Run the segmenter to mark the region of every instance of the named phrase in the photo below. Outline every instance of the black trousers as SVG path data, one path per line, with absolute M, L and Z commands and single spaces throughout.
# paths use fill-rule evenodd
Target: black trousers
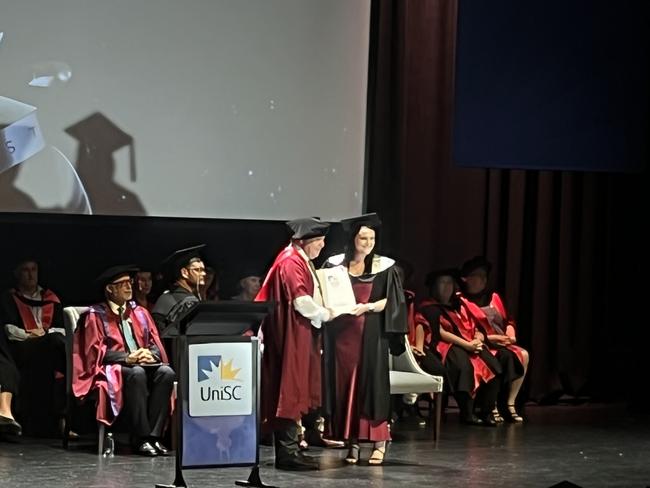
M 165 425 L 169 414 L 170 398 L 176 373 L 171 367 L 164 365 L 159 367 L 122 366 L 123 388 L 123 396 L 124 400 L 123 413 L 129 423 L 134 440 L 138 442 L 142 439 L 151 437 L 156 438 L 162 437 Z
M 66 372 L 66 359 L 65 336 L 54 331 L 37 338 L 32 338 L 22 341 L 10 342 L 9 346 L 21 376 L 17 414 L 23 426 L 24 432 L 30 435 L 52 435 L 58 433 L 58 421 L 65 413 L 66 399 L 65 380 L 63 376 Z M 60 373 L 57 379 L 56 372 Z
M 16 396 L 18 392 L 19 374 L 12 356 L 9 346 L 9 342 L 6 336 L 4 327 L 0 325 L 0 393 L 4 392 L 11 393 Z
M 299 455 L 299 439 L 298 435 L 299 429 L 297 422 L 293 420 L 285 419 L 281 420 L 277 419 L 277 426 L 274 432 L 275 462 L 282 462 L 290 460 Z

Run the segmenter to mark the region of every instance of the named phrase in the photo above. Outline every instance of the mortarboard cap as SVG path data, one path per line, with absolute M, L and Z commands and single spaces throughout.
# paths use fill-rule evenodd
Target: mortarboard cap
M 329 229 L 330 223 L 324 222 L 317 218 L 312 217 L 297 219 L 287 222 L 286 224 L 292 233 L 291 239 L 306 239 L 325 236 Z
M 84 119 L 66 128 L 65 132 L 79 141 L 81 147 L 85 146 L 101 153 L 111 153 L 120 149 L 125 146 L 129 146 L 130 177 L 132 182 L 136 180 L 136 174 L 134 148 L 134 141 L 132 136 L 126 133 L 105 116 L 99 112 L 95 112 Z
M 256 277 L 260 277 L 264 276 L 264 272 L 263 274 L 258 267 L 250 265 L 252 266 L 246 266 L 240 269 L 237 274 L 239 280 L 254 276 Z
M 476 256 L 464 262 L 462 266 L 459 274 L 463 277 L 469 276 L 472 272 L 480 268 L 483 268 L 489 274 L 493 265 L 483 256 Z
M 192 260 L 196 258 L 201 258 L 201 252 L 206 246 L 205 244 L 201 244 L 177 250 L 164 259 L 161 267 L 164 274 L 167 279 L 171 280 L 177 277 L 177 275 L 181 269 L 189 265 Z
M 103 288 L 107 285 L 112 282 L 117 278 L 121 276 L 126 275 L 133 276 L 139 269 L 136 265 L 132 264 L 126 265 L 116 265 L 109 268 L 103 271 L 95 280 L 96 284 L 101 288 Z
M 375 229 L 381 225 L 381 221 L 377 213 L 369 213 L 357 217 L 345 219 L 341 221 L 342 228 L 346 233 L 350 233 L 354 231 L 359 229 L 362 225 L 370 228 Z
M 450 267 L 448 268 L 442 268 L 434 270 L 430 272 L 426 275 L 425 282 L 425 286 L 429 287 L 433 286 L 438 278 L 444 276 L 451 276 L 457 283 L 459 279 L 459 272 L 457 268 Z

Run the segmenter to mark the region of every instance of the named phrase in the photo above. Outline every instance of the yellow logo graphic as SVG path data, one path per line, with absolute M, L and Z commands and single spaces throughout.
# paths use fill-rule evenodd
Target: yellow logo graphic
M 241 368 L 232 368 L 233 359 L 227 362 L 223 361 L 221 368 L 221 380 L 233 380 L 242 381 L 237 378 L 237 374 L 241 371 Z

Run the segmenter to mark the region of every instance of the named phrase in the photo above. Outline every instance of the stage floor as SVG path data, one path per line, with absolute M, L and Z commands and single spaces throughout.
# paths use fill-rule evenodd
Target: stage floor
M 454 411 L 450 412 L 442 426 L 442 435 L 436 446 L 431 439 L 431 427 L 421 428 L 407 420 L 395 425 L 385 464 L 381 467 L 368 466 L 366 462 L 358 466 L 343 466 L 344 450 L 310 449 L 310 454 L 321 458 L 322 470 L 308 474 L 277 471 L 272 466 L 272 448 L 262 447 L 262 477 L 265 482 L 281 487 L 398 487 L 411 488 L 427 486 L 474 488 L 481 487 L 549 487 L 566 479 L 581 487 L 646 487 L 650 485 L 650 417 L 628 415 L 623 407 L 608 405 L 526 407 L 527 424 L 521 425 L 506 424 L 495 428 L 459 426 Z M 133 455 L 117 455 L 113 458 L 100 458 L 82 445 L 65 452 L 57 440 L 24 439 L 14 443 L 0 441 L 0 487 L 77 488 L 112 487 L 151 488 L 157 483 L 169 483 L 173 480 L 174 458 L 145 458 Z M 246 479 L 249 468 L 185 470 L 185 479 L 190 487 L 232 487 L 236 479 Z M 370 447 L 362 450 L 362 458 L 368 459 Z

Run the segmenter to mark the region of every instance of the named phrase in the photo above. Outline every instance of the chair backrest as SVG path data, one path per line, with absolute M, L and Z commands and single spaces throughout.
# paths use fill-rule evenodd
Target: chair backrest
M 68 306 L 63 309 L 64 317 L 64 324 L 66 331 L 66 335 L 70 331 L 70 335 L 72 335 L 76 329 L 79 321 L 80 316 L 84 313 L 88 311 L 89 307 L 85 306 Z
M 72 375 L 73 361 L 72 357 L 73 353 L 73 336 L 78 324 L 81 315 L 88 311 L 89 307 L 82 307 L 68 306 L 63 309 L 64 321 L 64 326 L 66 334 L 66 390 L 69 396 L 72 391 Z
M 389 369 L 395 371 L 411 372 L 428 375 L 425 371 L 421 369 L 409 345 L 408 336 L 405 336 L 406 349 L 400 356 L 394 356 L 390 355 L 389 360 Z

